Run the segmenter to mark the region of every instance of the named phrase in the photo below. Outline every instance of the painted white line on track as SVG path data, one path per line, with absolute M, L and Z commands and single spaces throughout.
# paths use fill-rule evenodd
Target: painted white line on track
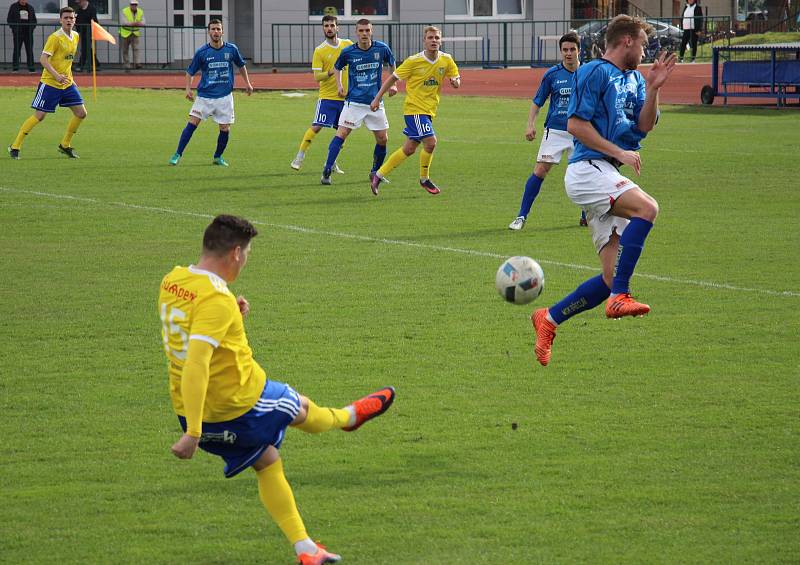
M 410 247 L 420 249 L 500 259 L 505 259 L 506 255 L 490 252 L 420 243 L 402 240 L 379 238 L 343 232 L 329 231 L 288 224 L 278 224 L 250 219 L 253 224 L 306 234 L 327 236 L 366 242 Z M 215 215 L 114 201 L 106 201 L 92 198 L 0 187 L 0 191 L 54 199 L 58 199 L 175 215 L 212 219 Z M 800 291 L 786 290 L 782 291 L 763 288 L 742 287 L 730 284 L 680 278 L 642 273 L 634 273 L 636 277 L 662 282 L 689 285 L 712 289 L 754 293 L 772 296 L 800 297 Z M 597 272 L 599 267 L 548 260 L 536 259 L 543 264 L 578 270 Z

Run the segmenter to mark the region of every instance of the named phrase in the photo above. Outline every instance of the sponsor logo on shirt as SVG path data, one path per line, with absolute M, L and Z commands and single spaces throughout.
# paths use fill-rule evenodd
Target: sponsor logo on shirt
M 191 302 L 197 297 L 197 293 L 188 290 L 174 283 L 172 283 L 166 278 L 162 284 L 162 288 L 166 291 L 174 295 L 180 299 L 183 299 Z

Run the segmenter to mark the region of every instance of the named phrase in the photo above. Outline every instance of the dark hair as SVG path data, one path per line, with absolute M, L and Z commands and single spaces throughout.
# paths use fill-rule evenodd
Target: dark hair
M 75 10 L 71 7 L 68 6 L 61 8 L 59 12 L 59 19 L 65 13 L 75 13 Z
M 570 42 L 574 43 L 579 47 L 580 43 L 577 33 L 574 31 L 569 31 L 562 36 L 559 40 L 559 50 L 564 42 Z
M 371 21 L 365 18 L 361 18 L 363 19 L 359 19 L 356 23 L 357 27 L 359 25 L 371 25 Z
M 230 215 L 218 215 L 206 229 L 203 238 L 203 252 L 218 255 L 223 255 L 238 246 L 244 248 L 258 233 L 255 227 L 246 219 Z
M 338 23 L 338 20 L 336 16 L 328 14 L 328 15 L 323 16 L 322 21 L 323 23 L 327 21 L 333 21 L 334 23 Z
M 207 26 L 207 30 L 211 28 L 209 27 L 214 24 L 219 24 L 219 25 L 224 27 L 223 24 L 222 20 L 215 18 L 210 20 Z
M 617 45 L 623 37 L 627 35 L 635 39 L 637 38 L 641 29 L 649 36 L 653 34 L 654 28 L 647 22 L 638 18 L 634 18 L 625 14 L 620 14 L 611 20 L 607 28 L 605 36 L 607 47 Z

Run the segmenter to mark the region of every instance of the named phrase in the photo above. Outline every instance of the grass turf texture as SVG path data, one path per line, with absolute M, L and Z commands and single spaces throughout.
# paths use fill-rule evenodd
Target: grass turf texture
M 646 319 L 609 321 L 600 308 L 567 322 L 559 331 L 550 367 L 540 368 L 533 357 L 528 308 L 506 304 L 494 293 L 494 274 L 503 257 L 523 253 L 541 261 L 548 281 L 537 306 L 550 305 L 596 271 L 594 246 L 563 191 L 563 164 L 550 172 L 524 232 L 509 232 L 538 144 L 523 141 L 527 101 L 445 97 L 435 124 L 440 140 L 431 171 L 444 193 L 432 198 L 418 186 L 416 156 L 394 172 L 377 199 L 368 190 L 373 136 L 356 130 L 345 145 L 333 187 L 320 187 L 319 176 L 331 133 L 325 129 L 315 140 L 300 173 L 288 168 L 314 108 L 314 97 L 286 98 L 276 94 L 237 96 L 237 121 L 225 156 L 232 168 L 211 167 L 217 127 L 207 122 L 198 129 L 178 168 L 167 166 L 190 106 L 178 91 L 103 90 L 73 142 L 82 158 L 70 161 L 55 151 L 70 113 L 62 109 L 36 128 L 23 146 L 21 161 L 0 158 L 0 244 L 2 248 L 2 476 L 0 554 L 6 562 L 289 563 L 293 553 L 258 501 L 252 472 L 225 481 L 219 460 L 201 452 L 188 464 L 168 453 L 179 431 L 169 403 L 156 300 L 159 280 L 174 265 L 195 262 L 208 218 L 222 212 L 246 215 L 261 229 L 247 268 L 232 289 L 249 297 L 253 309 L 245 325 L 257 358 L 271 377 L 288 382 L 322 405 L 341 405 L 387 383 L 397 386 L 398 398 L 391 412 L 353 434 L 307 435 L 292 429 L 281 451 L 309 532 L 351 563 L 664 562 L 789 562 L 799 558 L 800 494 L 797 337 L 800 333 L 797 200 L 798 114 L 774 109 L 665 108 L 643 151 L 642 186 L 659 200 L 662 211 L 639 265 L 633 291 L 654 308 Z M 28 114 L 32 91 L 7 89 L 0 129 L 9 141 Z M 403 141 L 400 99 L 388 100 L 391 152 Z

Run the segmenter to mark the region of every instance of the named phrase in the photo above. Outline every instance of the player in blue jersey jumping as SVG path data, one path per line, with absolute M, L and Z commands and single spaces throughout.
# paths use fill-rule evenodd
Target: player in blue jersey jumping
M 382 80 L 383 64 L 388 65 L 392 74 L 395 70 L 395 58 L 389 46 L 382 42 L 372 40 L 372 25 L 368 19 L 360 19 L 356 25 L 357 43 L 344 49 L 334 65 L 336 71 L 339 88 L 339 95 L 345 98 L 344 109 L 339 118 L 339 127 L 329 146 L 328 156 L 320 182 L 325 185 L 331 185 L 331 173 L 344 142 L 353 129 L 358 129 L 363 122 L 373 133 L 376 141 L 374 150 L 373 165 L 369 175 L 370 181 L 385 159 L 389 125 L 382 103 L 378 110 L 373 112 L 369 106 L 381 87 Z M 348 87 L 346 95 L 342 83 L 342 69 L 348 67 Z M 393 86 L 388 92 L 389 96 L 397 94 L 397 87 Z
M 553 306 L 536 310 L 531 317 L 536 334 L 535 355 L 542 366 L 549 363 L 557 326 L 578 313 L 594 308 L 607 299 L 605 311 L 607 317 L 642 316 L 650 312 L 650 307 L 633 299 L 630 293 L 629 282 L 659 210 L 657 202 L 633 181 L 619 173 L 621 165 L 629 165 L 638 176 L 641 169 L 640 142 L 655 125 L 658 117 L 659 90 L 675 69 L 676 55 L 662 52 L 653 64 L 646 79 L 636 70 L 642 59 L 652 27 L 645 22 L 623 14 L 611 20 L 606 33 L 607 49 L 603 58 L 581 66 L 576 73 L 568 111 L 568 131 L 576 137 L 575 150 L 569 162 L 565 178 L 566 191 L 571 200 L 586 211 L 589 228 L 602 265 L 602 274 L 583 282 L 577 289 Z
M 535 121 L 541 108 L 549 98 L 550 102 L 544 125 L 544 135 L 541 142 L 534 171 L 527 180 L 519 211 L 513 222 L 507 227 L 511 230 L 521 230 L 524 226 L 534 201 L 538 195 L 545 178 L 552 166 L 559 163 L 565 152 L 568 158 L 572 155 L 574 148 L 572 135 L 567 132 L 567 109 L 572 89 L 573 75 L 580 65 L 579 56 L 579 38 L 575 32 L 568 32 L 559 39 L 559 46 L 562 62 L 552 67 L 545 72 L 538 90 L 532 102 L 525 136 L 528 141 L 533 141 L 536 136 Z M 586 225 L 585 215 L 582 213 L 580 225 Z
M 176 151 L 169 161 L 170 165 L 177 165 L 196 128 L 202 120 L 212 117 L 219 126 L 219 132 L 216 150 L 213 157 L 213 164 L 227 168 L 228 164 L 222 156 L 228 142 L 230 127 L 234 122 L 234 104 L 232 92 L 234 84 L 234 64 L 239 68 L 239 72 L 245 82 L 247 95 L 251 95 L 253 91 L 243 57 L 235 44 L 223 42 L 223 23 L 218 19 L 211 19 L 208 26 L 209 43 L 197 50 L 186 72 L 185 98 L 194 102 L 189 114 L 189 120 L 181 135 Z M 201 80 L 198 86 L 196 100 L 192 90 L 192 78 L 199 70 L 201 74 Z

